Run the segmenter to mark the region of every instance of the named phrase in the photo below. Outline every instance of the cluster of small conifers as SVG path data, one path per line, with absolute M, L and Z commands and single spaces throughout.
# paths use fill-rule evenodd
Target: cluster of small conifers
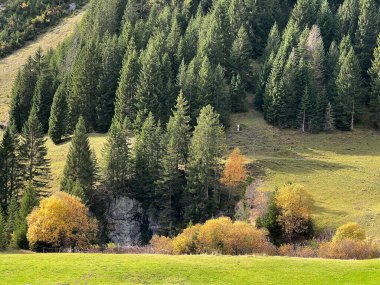
M 221 218 L 208 220 L 203 224 L 191 225 L 180 234 L 173 238 L 158 236 L 154 236 L 151 241 L 151 245 L 156 253 L 173 254 L 214 254 L 237 255 L 259 254 L 304 257 L 342 259 L 367 259 L 380 257 L 380 249 L 366 239 L 365 231 L 356 223 L 349 223 L 338 228 L 332 240 L 327 242 L 318 242 L 314 240 L 303 245 L 285 244 L 277 247 L 268 241 L 267 232 L 262 229 L 258 229 L 253 225 L 247 222 L 239 221 L 233 222 L 230 218 L 222 217 Z

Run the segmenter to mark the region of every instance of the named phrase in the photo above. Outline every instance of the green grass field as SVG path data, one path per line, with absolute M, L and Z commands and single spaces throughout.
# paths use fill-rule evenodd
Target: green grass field
M 239 257 L 221 256 L 179 256 L 143 255 L 77 254 L 0 254 L 0 284 L 42 284 L 100 284 L 104 285 L 127 284 L 219 284 L 237 285 L 250 284 L 289 284 L 293 285 L 336 284 L 342 285 L 347 284 L 360 285 L 369 284 L 380 284 L 380 260 L 360 261 L 345 261 L 273 257 L 263 257 L 243 256 Z

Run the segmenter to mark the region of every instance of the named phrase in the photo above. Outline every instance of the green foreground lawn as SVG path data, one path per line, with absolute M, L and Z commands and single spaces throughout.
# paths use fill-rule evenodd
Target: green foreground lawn
M 240 257 L 220 256 L 179 256 L 145 255 L 78 254 L 2 254 L 0 258 L 0 284 L 100 284 L 104 285 L 109 284 L 220 284 L 237 285 L 250 284 L 330 284 L 380 284 L 380 260 L 358 261 L 351 261 L 289 258 L 281 257 L 260 257 L 244 256 Z

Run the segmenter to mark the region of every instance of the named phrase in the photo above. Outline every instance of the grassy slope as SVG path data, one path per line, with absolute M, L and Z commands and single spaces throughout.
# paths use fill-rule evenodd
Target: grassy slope
M 141 284 L 240 284 L 311 284 L 380 284 L 380 261 L 376 260 L 366 261 L 342 261 L 272 257 L 266 257 L 192 256 L 129 255 L 85 254 L 34 254 L 26 255 L 13 254 L 9 255 L 0 255 L 0 268 L 1 284 Z
M 318 225 L 322 226 L 335 227 L 350 221 L 356 221 L 365 226 L 371 236 L 380 236 L 380 133 L 366 129 L 358 129 L 353 132 L 336 132 L 332 134 L 303 134 L 293 130 L 280 130 L 266 124 L 259 113 L 252 111 L 244 114 L 236 114 L 232 116 L 231 130 L 227 131 L 227 141 L 230 147 L 238 146 L 247 157 L 250 164 L 250 169 L 254 178 L 262 178 L 264 182 L 260 185 L 262 190 L 272 190 L 288 181 L 305 184 L 316 200 L 315 217 Z M 69 147 L 69 141 L 56 147 L 49 141 L 49 157 L 52 161 L 52 168 L 53 176 L 52 189 L 58 189 L 66 155 Z M 105 140 L 105 135 L 91 134 L 90 141 L 100 160 L 101 151 Z M 242 125 L 242 133 L 236 133 L 234 126 L 238 123 Z
M 0 121 L 7 121 L 8 117 L 8 108 L 9 96 L 11 92 L 13 81 L 17 74 L 18 69 L 25 63 L 27 58 L 35 53 L 36 49 L 39 47 L 43 48 L 44 50 L 56 47 L 61 42 L 70 34 L 72 33 L 76 25 L 82 17 L 85 9 L 82 10 L 82 11 L 75 15 L 64 19 L 56 26 L 49 29 L 43 34 L 37 37 L 37 39 L 27 44 L 27 45 L 8 56 L 0 60 Z
M 261 186 L 261 190 L 271 190 L 289 181 L 304 184 L 313 195 L 316 201 L 315 213 L 318 224 L 334 227 L 349 221 L 356 221 L 365 226 L 370 235 L 380 235 L 380 134 L 372 130 L 364 129 L 358 129 L 353 132 L 335 132 L 331 134 L 324 133 L 315 135 L 305 134 L 292 130 L 280 130 L 265 123 L 261 114 L 252 111 L 248 113 L 234 115 L 232 119 L 232 127 L 238 123 L 242 125 L 242 132 L 237 134 L 233 128 L 228 134 L 228 142 L 230 146 L 238 146 L 253 165 L 251 169 L 255 177 L 262 177 L 264 181 Z

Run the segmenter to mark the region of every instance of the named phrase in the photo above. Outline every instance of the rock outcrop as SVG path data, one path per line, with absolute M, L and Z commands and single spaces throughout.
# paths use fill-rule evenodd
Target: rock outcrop
M 134 199 L 126 197 L 109 197 L 109 204 L 106 212 L 107 230 L 107 234 L 110 240 L 114 243 L 121 245 L 128 246 L 132 246 L 139 245 L 141 240 L 141 227 L 143 220 L 143 209 L 140 202 Z

